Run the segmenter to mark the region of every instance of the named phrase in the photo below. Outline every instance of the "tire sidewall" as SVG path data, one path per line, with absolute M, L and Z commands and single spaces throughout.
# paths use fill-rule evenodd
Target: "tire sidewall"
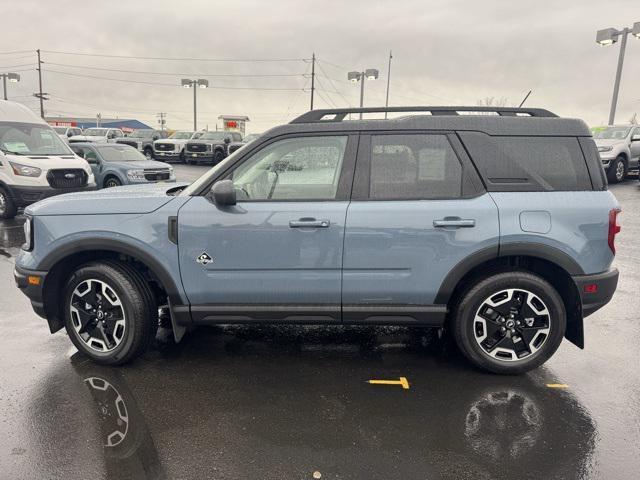
M 456 340 L 462 351 L 474 364 L 495 373 L 519 374 L 538 367 L 553 355 L 562 341 L 566 328 L 566 312 L 562 299 L 555 289 L 547 282 L 538 276 L 523 272 L 511 272 L 492 276 L 480 282 L 470 289 L 460 304 L 456 316 Z M 515 361 L 502 361 L 494 359 L 484 352 L 475 339 L 473 328 L 473 321 L 477 311 L 485 300 L 500 291 L 514 288 L 528 290 L 540 298 L 546 305 L 550 313 L 550 334 L 540 349 L 523 360 Z
M 4 211 L 0 211 L 0 219 L 10 219 L 16 217 L 17 209 L 11 196 L 7 190 L 0 185 L 0 194 L 4 199 Z
M 105 188 L 113 188 L 119 186 L 121 186 L 121 182 L 116 178 L 114 177 L 110 177 L 106 179 L 104 185 Z M 116 182 L 112 185 L 109 185 L 109 181 L 110 183 L 111 181 Z
M 131 303 L 126 292 L 112 276 L 95 268 L 87 267 L 89 268 L 82 268 L 72 275 L 68 281 L 64 289 L 64 310 L 63 315 L 65 328 L 69 337 L 77 349 L 94 360 L 103 363 L 115 363 L 122 359 L 130 350 L 133 344 L 135 335 L 134 328 L 134 324 L 137 320 Z M 88 279 L 96 279 L 104 282 L 115 291 L 121 301 L 125 315 L 125 334 L 123 340 L 115 349 L 108 352 L 99 352 L 92 349 L 82 340 L 74 328 L 70 313 L 70 308 L 72 293 L 79 284 Z

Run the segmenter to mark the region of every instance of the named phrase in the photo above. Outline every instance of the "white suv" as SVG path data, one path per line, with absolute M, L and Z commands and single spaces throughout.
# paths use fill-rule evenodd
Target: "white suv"
M 14 102 L 0 101 L 0 219 L 14 218 L 18 209 L 54 195 L 82 190 L 95 189 L 95 180 L 88 163 L 74 154 L 69 147 L 50 126 L 26 107 Z
M 89 142 L 98 143 L 114 143 L 119 139 L 124 137 L 124 134 L 122 130 L 114 128 L 109 128 L 94 127 L 83 130 L 82 135 L 73 136 L 69 138 L 69 143 Z
M 638 172 L 640 164 L 640 126 L 628 125 L 598 127 L 592 129 L 595 142 L 610 183 L 616 183 L 622 181 L 629 172 Z

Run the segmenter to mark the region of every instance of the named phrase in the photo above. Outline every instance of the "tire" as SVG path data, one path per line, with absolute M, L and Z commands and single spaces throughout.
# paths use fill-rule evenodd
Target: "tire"
M 113 176 L 110 176 L 105 179 L 104 184 L 104 188 L 110 188 L 120 186 L 122 185 L 122 183 L 118 178 Z
M 539 367 L 554 354 L 563 339 L 566 327 L 566 310 L 561 297 L 551 284 L 537 275 L 522 271 L 514 271 L 491 275 L 479 281 L 464 293 L 455 307 L 452 316 L 454 338 L 459 349 L 475 366 L 493 373 L 504 374 L 520 374 Z
M 147 160 L 154 160 L 153 151 L 151 148 L 145 148 L 144 150 L 144 154 Z
M 17 208 L 13 199 L 7 190 L 1 187 L 0 188 L 0 219 L 12 219 L 16 216 L 17 212 Z
M 218 150 L 218 151 L 215 152 L 213 159 L 213 165 L 216 165 L 220 163 L 225 157 L 224 153 Z
M 625 160 L 623 156 L 618 156 L 613 162 L 607 172 L 607 176 L 609 183 L 618 183 L 624 180 L 628 172 L 628 168 Z
M 88 263 L 78 268 L 68 280 L 63 291 L 64 324 L 69 337 L 78 350 L 99 364 L 118 365 L 126 363 L 140 355 L 147 349 L 157 330 L 158 314 L 154 298 L 145 281 L 137 271 L 127 265 L 114 261 Z M 82 327 L 87 320 L 87 329 Z M 113 319 L 109 319 L 109 314 L 113 314 Z

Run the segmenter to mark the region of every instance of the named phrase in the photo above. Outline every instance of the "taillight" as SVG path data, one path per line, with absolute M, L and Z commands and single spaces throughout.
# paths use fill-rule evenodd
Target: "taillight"
M 613 254 L 617 253 L 616 252 L 615 243 L 615 236 L 621 231 L 621 227 L 618 223 L 618 217 L 621 211 L 620 207 L 615 209 L 610 210 L 609 215 L 608 238 L 608 244 Z

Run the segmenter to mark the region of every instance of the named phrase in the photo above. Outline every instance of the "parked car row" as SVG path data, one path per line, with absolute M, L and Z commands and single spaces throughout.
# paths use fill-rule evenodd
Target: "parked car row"
M 592 130 L 593 136 L 605 170 L 610 183 L 616 183 L 622 181 L 631 172 L 638 172 L 640 161 L 640 126 L 627 125 L 597 127 Z
M 55 130 L 25 106 L 14 102 L 0 101 L 0 219 L 14 218 L 19 209 L 54 195 L 122 185 L 161 182 L 176 182 L 173 168 L 167 164 L 147 159 L 139 150 L 137 136 L 135 147 L 113 141 L 122 137 L 119 133 L 107 128 L 87 129 L 80 135 L 75 135 L 79 129 L 73 128 Z M 70 143 L 63 141 L 62 136 Z
M 204 163 L 217 164 L 250 141 L 258 137 L 258 134 L 249 135 L 245 140 L 239 132 L 219 131 L 202 131 L 198 132 L 178 131 L 167 139 L 157 140 L 153 143 L 154 158 L 160 158 L 171 161 L 194 164 Z

